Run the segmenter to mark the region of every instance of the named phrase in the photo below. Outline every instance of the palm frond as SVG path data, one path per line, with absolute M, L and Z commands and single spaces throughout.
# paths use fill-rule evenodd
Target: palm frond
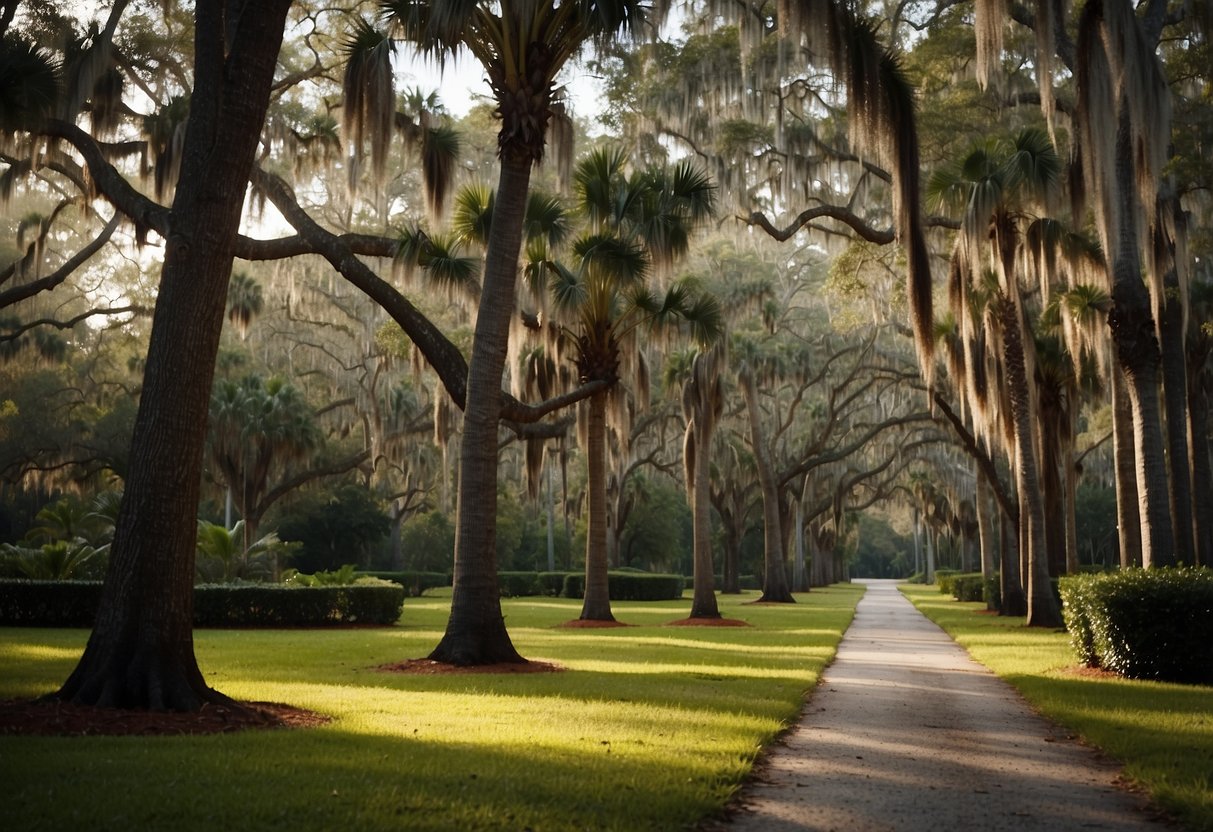
M 425 132 L 421 150 L 423 177 L 427 207 L 432 217 L 440 217 L 444 210 L 446 198 L 450 192 L 461 149 L 460 134 L 449 126 L 432 127 Z
M 349 138 L 350 149 L 355 159 L 360 159 L 364 151 L 364 146 L 369 140 L 372 168 L 376 181 L 382 181 L 386 165 L 387 151 L 395 115 L 395 96 L 391 62 L 395 47 L 393 41 L 364 18 L 355 18 L 352 31 L 340 43 L 347 60 L 342 82 L 343 106 L 343 129 Z M 351 189 L 357 183 L 351 181 Z
M 648 255 L 643 245 L 608 232 L 602 232 L 581 237 L 573 244 L 573 252 L 583 271 L 597 276 L 602 279 L 625 286 L 642 281 L 648 273 L 649 265 Z
M 451 228 L 458 238 L 466 243 L 474 242 L 483 245 L 487 245 L 492 219 L 495 197 L 493 190 L 489 186 L 477 183 L 464 186 L 457 192 L 451 222 Z

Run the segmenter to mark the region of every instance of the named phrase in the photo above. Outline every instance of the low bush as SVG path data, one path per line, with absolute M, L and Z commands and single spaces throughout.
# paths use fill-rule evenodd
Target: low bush
M 1110 573 L 1067 577 L 1061 581 L 1063 612 L 1076 654 L 1083 663 L 1099 666 L 1127 677 L 1184 682 L 1213 682 L 1213 570 L 1206 568 L 1130 569 Z
M 524 597 L 542 594 L 539 582 L 539 573 L 523 571 L 504 571 L 498 573 L 498 582 L 501 597 Z
M 404 595 L 403 587 L 389 582 L 366 579 L 350 586 L 290 586 L 278 584 L 206 585 L 194 587 L 194 624 L 198 627 L 304 627 L 351 623 L 388 625 L 395 622 L 400 616 Z M 0 626 L 91 627 L 95 620 L 102 584 L 98 582 L 0 580 Z
M 373 571 L 359 572 L 358 575 L 371 577 L 393 582 L 402 585 L 411 597 L 419 597 L 428 589 L 452 586 L 452 579 L 449 573 L 408 570 L 399 571 Z
M 538 573 L 538 587 L 541 594 L 547 596 L 560 596 L 564 586 L 565 578 L 568 572 L 561 571 L 559 572 L 542 572 Z
M 983 596 L 981 600 L 985 601 L 988 610 L 997 610 L 1001 608 L 1001 592 L 1000 575 L 996 572 L 984 578 L 983 583 Z
M 985 600 L 985 581 L 981 573 L 961 573 L 950 577 L 951 593 L 957 600 L 965 602 L 979 602 Z
M 961 574 L 959 570 L 951 569 L 939 569 L 934 571 L 935 582 L 939 590 L 943 594 L 952 594 L 953 590 L 953 580 L 956 575 Z
M 681 598 L 686 582 L 681 575 L 612 572 L 608 574 L 609 586 L 609 596 L 611 601 L 647 601 L 670 600 Z M 570 598 L 584 598 L 585 576 L 579 573 L 569 573 L 565 578 L 561 595 Z

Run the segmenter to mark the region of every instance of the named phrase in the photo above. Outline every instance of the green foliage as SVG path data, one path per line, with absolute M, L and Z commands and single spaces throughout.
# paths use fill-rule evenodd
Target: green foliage
M 962 573 L 954 576 L 950 579 L 952 596 L 960 601 L 969 602 L 985 600 L 985 580 L 980 573 Z
M 1130 569 L 1110 573 L 1072 576 L 1062 580 L 1063 614 L 1072 636 L 1074 649 L 1084 663 L 1100 666 L 1126 677 L 1186 682 L 1213 682 L 1213 570 L 1206 568 Z
M 452 581 L 449 573 L 404 570 L 400 571 L 371 571 L 359 573 L 361 575 L 397 583 L 404 587 L 410 596 L 419 597 L 428 589 L 451 586 Z
M 293 541 L 301 544 L 292 561 L 298 570 L 308 572 L 336 568 L 351 561 L 365 565 L 369 563 L 372 548 L 386 539 L 390 529 L 390 520 L 368 490 L 358 485 L 347 484 L 330 491 L 311 492 L 297 502 L 279 518 L 278 535 L 283 541 Z
M 347 586 L 355 584 L 358 579 L 355 564 L 344 564 L 340 568 L 330 571 L 320 571 L 310 575 L 292 570 L 283 580 L 285 584 L 308 587 L 319 586 Z M 373 576 L 367 576 L 373 580 L 378 580 Z
M 935 578 L 935 583 L 941 594 L 949 595 L 953 593 L 953 579 L 956 575 L 961 574 L 959 570 L 953 569 L 937 569 L 934 574 Z
M 540 586 L 538 572 L 527 572 L 507 571 L 498 573 L 498 580 L 501 597 L 518 597 L 539 595 L 544 594 Z
M 105 548 L 98 550 L 89 545 L 59 540 L 34 548 L 17 546 L 10 544 L 0 544 L 0 577 L 21 577 L 37 580 L 88 580 L 99 579 L 104 575 L 108 552 Z
M 608 574 L 609 588 L 609 598 L 613 601 L 655 601 L 681 599 L 687 580 L 681 575 L 671 575 L 621 572 L 612 572 Z M 561 594 L 565 598 L 584 598 L 585 576 L 580 573 L 569 573 L 565 578 Z
M 385 580 L 349 586 L 294 587 L 283 585 L 205 585 L 196 587 L 194 595 L 194 626 L 199 627 L 308 627 L 350 623 L 389 625 L 399 618 L 404 596 L 403 587 Z M 40 627 L 92 627 L 100 600 L 102 584 L 98 582 L 0 580 L 0 625 Z
M 444 572 L 452 568 L 453 560 L 455 530 L 448 517 L 440 511 L 431 511 L 418 514 L 408 521 L 401 529 L 401 547 L 405 562 L 412 570 L 419 572 Z
M 243 547 L 244 521 L 238 521 L 230 531 L 222 525 L 200 520 L 198 524 L 196 570 L 198 583 L 226 583 L 234 581 L 261 581 L 273 578 L 275 565 L 293 557 L 300 544 L 283 542 L 272 532 L 252 543 L 246 551 Z
M 858 517 L 858 539 L 855 558 L 850 567 L 851 576 L 861 578 L 906 578 L 913 571 L 913 542 L 910 536 L 897 534 L 885 517 L 866 513 Z

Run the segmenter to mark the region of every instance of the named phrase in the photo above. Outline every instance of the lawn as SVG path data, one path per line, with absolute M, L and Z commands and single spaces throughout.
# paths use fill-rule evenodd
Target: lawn
M 932 586 L 902 585 L 902 590 L 923 613 L 942 627 L 977 660 L 1014 685 L 1036 710 L 1124 764 L 1126 776 L 1149 792 L 1157 804 L 1174 815 L 1189 832 L 1213 832 L 1213 687 L 1131 680 L 1110 676 L 1081 675 L 1075 672 L 1076 660 L 1066 632 L 1023 628 L 1023 619 L 984 614 L 984 603 L 958 603 Z
M 757 594 L 720 598 L 723 615 L 748 621 L 750 627 L 700 628 L 667 626 L 689 612 L 689 601 L 615 604 L 616 618 L 636 626 L 614 629 L 564 629 L 554 626 L 577 616 L 581 602 L 561 599 L 507 599 L 503 609 L 515 644 L 526 657 L 557 663 L 568 670 L 549 674 L 422 676 L 383 673 L 376 666 L 423 656 L 438 642 L 448 614 L 449 597 L 408 598 L 400 624 L 389 628 L 291 631 L 202 630 L 195 633 L 199 663 L 212 685 L 237 699 L 282 702 L 329 714 L 334 720 L 324 727 L 190 737 L 0 737 L 0 828 L 16 830 L 110 829 L 233 830 L 525 829 L 666 830 L 685 828 L 722 807 L 749 771 L 758 751 L 797 717 L 805 692 L 813 687 L 850 621 L 863 588 L 845 585 L 813 591 L 789 606 L 750 605 Z M 0 629 L 0 699 L 26 698 L 50 692 L 69 674 L 86 641 L 86 630 Z

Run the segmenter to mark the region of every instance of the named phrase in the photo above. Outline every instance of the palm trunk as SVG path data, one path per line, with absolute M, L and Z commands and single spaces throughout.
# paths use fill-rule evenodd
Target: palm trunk
M 1196 549 L 1195 555 L 1197 565 L 1213 566 L 1213 467 L 1210 463 L 1210 450 L 1208 426 L 1208 394 L 1199 375 L 1189 385 L 1189 401 L 1190 436 L 1192 444 L 1191 455 L 1193 462 L 1194 521 Z M 1194 367 L 1204 367 L 1208 356 L 1202 355 L 1199 363 L 1191 362 Z
M 1114 256 L 1112 271 L 1112 308 L 1109 319 L 1116 360 L 1125 372 L 1129 400 L 1132 408 L 1137 493 L 1141 526 L 1141 564 L 1147 568 L 1175 563 L 1174 541 L 1159 395 L 1159 366 L 1161 358 L 1148 292 L 1142 280 L 1136 222 L 1132 211 L 1120 210 L 1119 249 Z M 1116 199 L 1120 205 L 1130 205 L 1136 197 L 1135 171 L 1128 107 L 1124 105 L 1117 133 L 1116 152 Z
M 743 371 L 739 375 L 749 414 L 753 450 L 762 497 L 764 522 L 764 570 L 763 591 L 759 600 L 763 602 L 794 603 L 794 599 L 788 587 L 783 555 L 783 541 L 777 485 L 766 445 L 753 377 L 749 372 Z
M 975 472 L 976 482 L 976 503 L 981 570 L 982 578 L 986 581 L 995 575 L 997 568 L 997 556 L 996 552 L 997 542 L 995 538 L 993 513 L 997 508 L 993 500 L 991 487 L 984 473 L 978 467 Z M 988 610 L 995 609 L 994 598 L 986 598 Z
M 82 704 L 160 710 L 195 711 L 208 702 L 231 702 L 206 684 L 193 652 L 192 627 L 197 505 L 211 387 L 244 196 L 262 127 L 290 2 L 281 0 L 249 4 L 237 21 L 225 18 L 222 2 L 198 0 L 195 13 L 195 82 L 179 186 L 172 207 L 172 232 L 167 241 L 140 402 L 132 439 L 130 464 L 97 621 L 79 664 L 54 697 Z
M 1036 445 L 1024 350 L 1022 313 L 1014 299 L 1005 295 L 999 302 L 1003 345 L 1015 442 L 1015 472 L 1020 501 L 1021 525 L 1026 525 L 1027 545 L 1027 626 L 1062 627 L 1060 609 L 1051 591 L 1046 544 L 1045 516 L 1036 457 Z
M 1117 363 L 1111 369 L 1112 380 L 1113 438 L 1119 550 L 1121 568 L 1141 566 L 1141 522 L 1138 504 L 1135 466 L 1136 452 L 1134 444 L 1132 411 L 1124 375 Z
M 699 419 L 693 419 L 687 426 L 689 445 L 693 445 L 693 468 L 690 492 L 692 507 L 693 537 L 693 598 L 690 618 L 720 618 L 714 584 L 714 568 L 711 543 L 710 488 L 710 460 L 708 455 L 711 444 L 710 432 Z
M 484 282 L 473 340 L 461 441 L 457 490 L 457 520 L 452 603 L 446 631 L 428 658 L 458 665 L 480 665 L 500 662 L 519 663 L 524 661 L 512 645 L 502 616 L 496 562 L 496 534 L 498 427 L 509 326 L 513 311 L 519 249 L 531 168 L 531 158 L 503 152 L 493 222 L 487 249 Z
M 597 392 L 589 398 L 587 409 L 587 454 L 589 504 L 588 511 L 588 527 L 585 564 L 585 590 L 580 620 L 614 621 L 610 606 L 607 549 L 606 482 L 605 448 L 606 442 L 606 392 Z
M 1193 529 L 1193 499 L 1191 469 L 1189 462 L 1189 428 L 1186 356 L 1184 341 L 1183 309 L 1179 294 L 1180 290 L 1177 271 L 1173 266 L 1165 276 L 1161 315 L 1161 355 L 1165 408 L 1167 453 L 1170 488 L 1170 509 L 1174 524 L 1175 556 L 1179 563 L 1192 565 L 1195 560 Z

